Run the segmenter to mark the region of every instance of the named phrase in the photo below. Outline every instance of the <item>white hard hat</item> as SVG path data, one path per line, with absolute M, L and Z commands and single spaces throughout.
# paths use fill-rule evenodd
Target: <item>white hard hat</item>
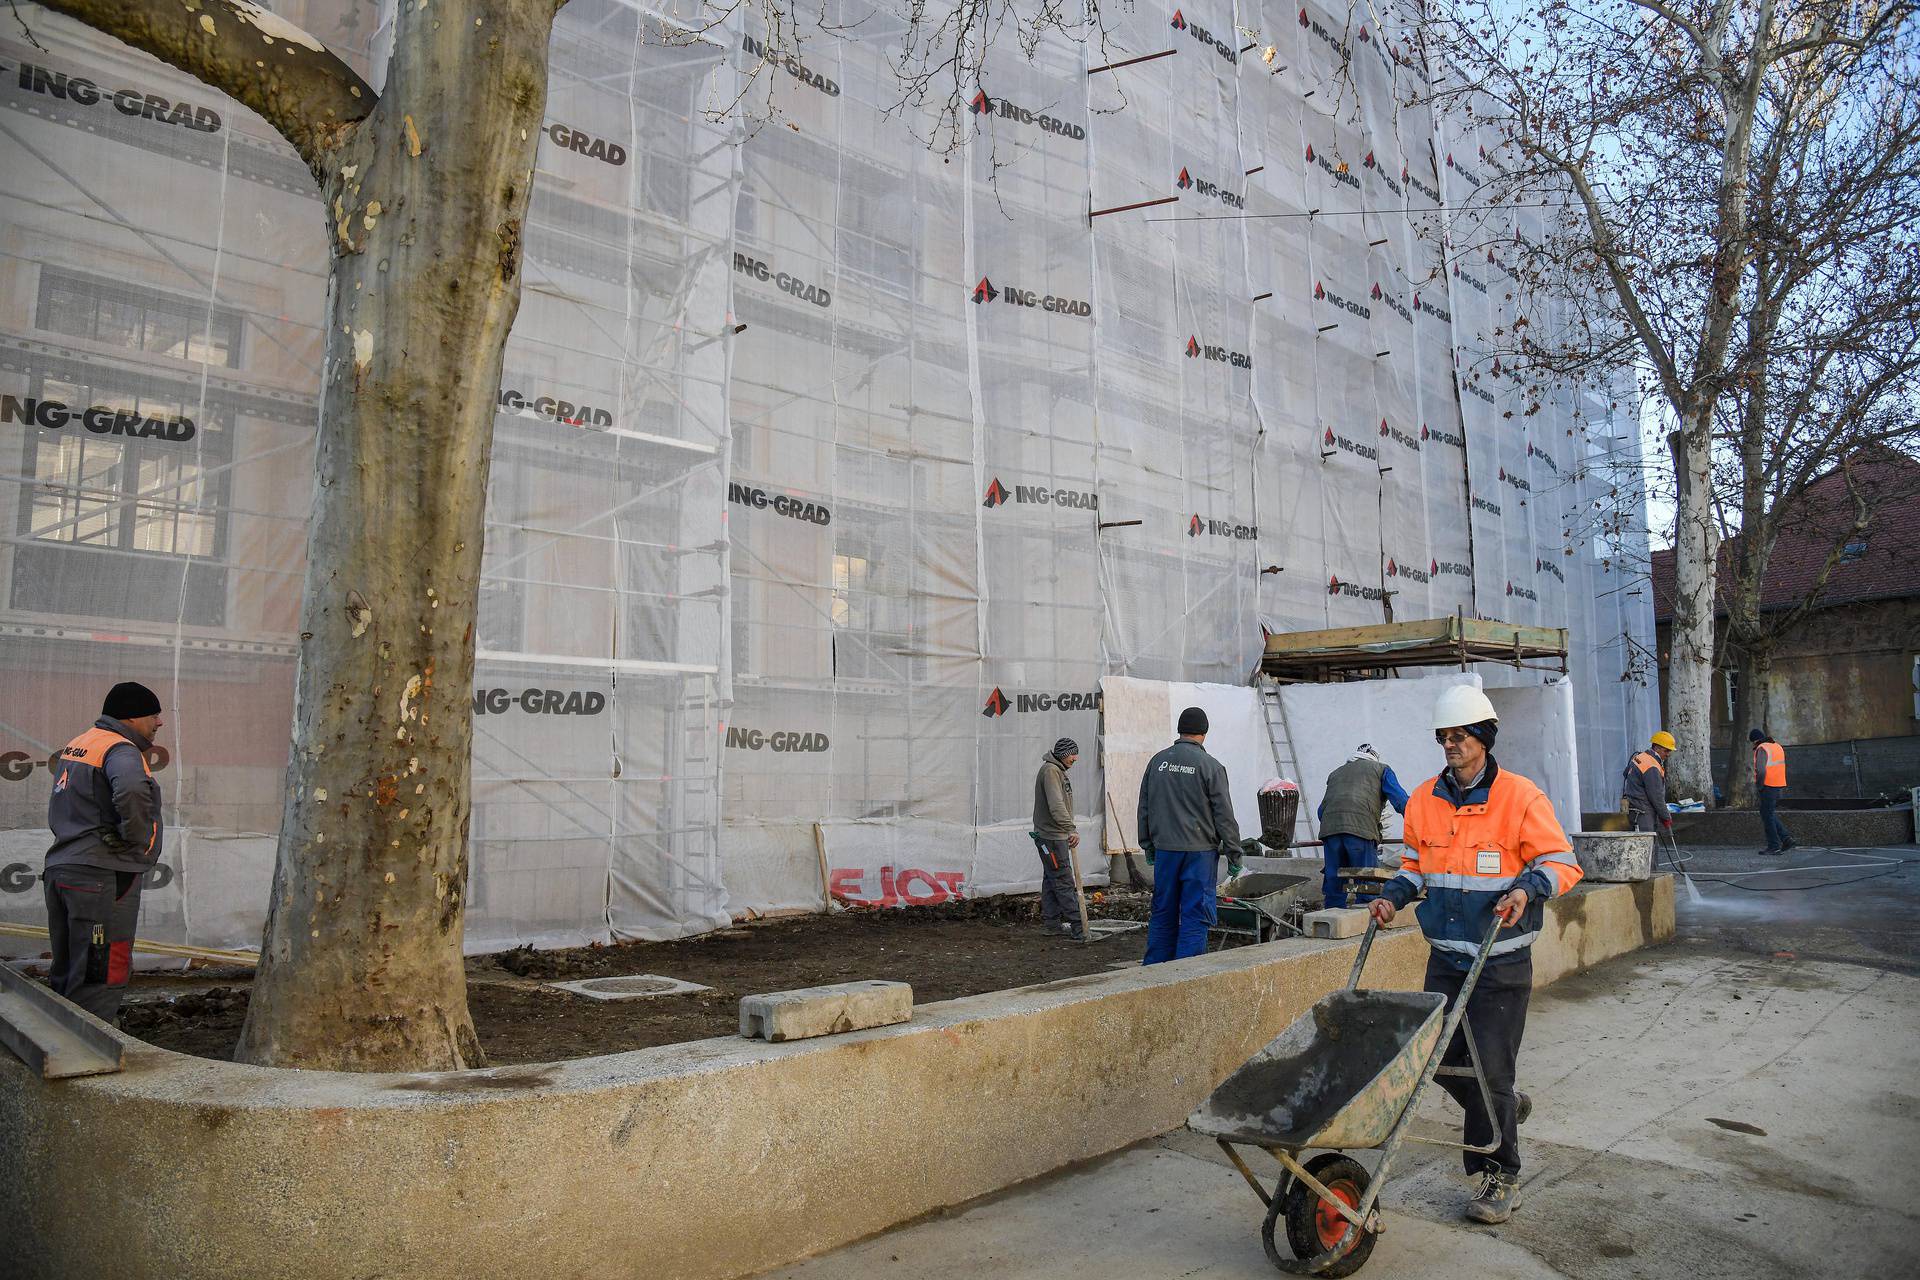
M 1498 721 L 1498 716 L 1491 702 L 1480 688 L 1467 685 L 1456 685 L 1443 690 L 1435 705 L 1433 727 L 1437 730 L 1465 726 L 1487 721 Z

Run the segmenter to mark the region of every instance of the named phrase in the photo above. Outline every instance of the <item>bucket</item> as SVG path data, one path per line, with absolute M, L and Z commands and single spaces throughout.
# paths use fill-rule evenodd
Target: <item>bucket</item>
M 1269 792 L 1263 791 L 1258 796 L 1258 807 L 1262 826 L 1261 843 L 1270 849 L 1284 853 L 1290 846 L 1298 812 L 1299 794 L 1298 790 L 1278 790 Z

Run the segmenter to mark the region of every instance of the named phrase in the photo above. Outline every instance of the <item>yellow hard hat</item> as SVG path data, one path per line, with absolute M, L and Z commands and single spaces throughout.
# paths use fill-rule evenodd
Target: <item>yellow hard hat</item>
M 1656 732 L 1651 736 L 1650 745 L 1663 748 L 1670 751 L 1675 750 L 1677 746 L 1676 739 L 1664 729 Z

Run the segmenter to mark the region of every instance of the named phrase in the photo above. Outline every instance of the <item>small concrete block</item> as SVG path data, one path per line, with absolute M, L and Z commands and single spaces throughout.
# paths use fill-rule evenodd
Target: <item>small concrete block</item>
M 1304 914 L 1304 920 L 1308 934 L 1311 938 L 1335 939 L 1359 936 L 1365 932 L 1369 913 L 1365 908 L 1328 908 Z
M 740 1035 L 749 1038 L 762 1038 L 774 1042 L 816 1037 L 905 1022 L 911 1018 L 912 996 L 910 984 L 892 981 L 870 980 L 743 997 L 740 1006 Z

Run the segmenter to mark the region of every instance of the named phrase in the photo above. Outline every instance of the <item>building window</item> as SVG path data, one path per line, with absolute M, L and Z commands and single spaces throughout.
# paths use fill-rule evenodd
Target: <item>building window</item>
M 240 345 L 240 320 L 238 314 L 151 291 L 52 270 L 42 270 L 37 328 L 131 351 L 140 351 L 192 362 L 238 367 Z
M 224 624 L 227 478 L 232 456 L 232 411 L 213 394 L 203 398 L 189 380 L 143 369 L 118 369 L 96 354 L 85 358 L 84 372 L 37 378 L 30 394 L 44 402 L 64 403 L 74 418 L 62 429 L 30 432 L 23 443 L 22 473 L 29 483 L 20 510 L 9 607 L 33 612 L 217 626 Z M 51 270 L 43 271 L 36 324 L 41 330 L 134 352 L 231 367 L 239 360 L 239 314 L 185 302 L 170 295 Z M 91 430 L 82 415 L 98 410 L 97 420 L 194 424 L 191 438 Z

